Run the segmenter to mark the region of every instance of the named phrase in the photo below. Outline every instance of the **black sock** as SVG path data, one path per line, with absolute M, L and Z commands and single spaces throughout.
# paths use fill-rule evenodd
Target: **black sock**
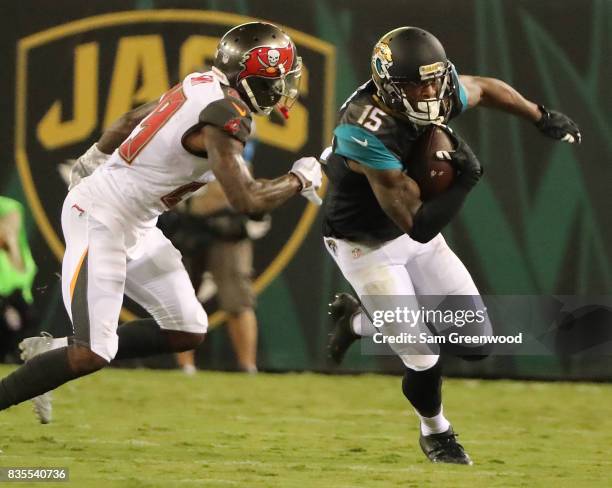
M 118 350 L 115 359 L 128 359 L 146 357 L 159 354 L 168 353 L 173 351 L 169 344 L 165 333 L 153 319 L 140 319 L 123 324 L 118 328 L 117 333 L 119 337 Z
M 433 417 L 439 414 L 441 410 L 442 400 L 441 386 L 442 384 L 440 360 L 434 366 L 424 371 L 417 371 L 407 368 L 405 372 L 402 384 L 402 389 L 405 396 L 422 417 Z
M 46 352 L 34 357 L 16 370 L 0 381 L 0 410 L 2 410 L 52 390 L 65 383 L 80 376 L 72 371 L 68 360 L 67 347 L 63 347 Z

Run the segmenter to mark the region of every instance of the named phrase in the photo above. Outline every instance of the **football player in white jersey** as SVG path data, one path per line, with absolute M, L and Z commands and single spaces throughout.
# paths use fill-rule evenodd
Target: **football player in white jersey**
M 295 162 L 288 174 L 272 180 L 253 179 L 242 162 L 243 145 L 250 135 L 251 113 L 268 114 L 276 107 L 288 109 L 297 97 L 301 65 L 294 43 L 286 33 L 270 23 L 254 22 L 235 27 L 220 40 L 211 72 L 191 74 L 161 97 L 158 103 L 133 112 L 105 133 L 98 146 L 94 146 L 80 160 L 80 165 L 92 169 L 105 158 L 102 149 L 113 154 L 75 187 L 76 178 L 64 202 L 61 219 L 66 246 L 62 270 L 62 291 L 65 306 L 73 324 L 74 336 L 60 339 L 32 338 L 23 347 L 29 361 L 0 381 L 0 410 L 41 395 L 71 380 L 97 371 L 114 360 L 194 349 L 203 340 L 207 327 L 207 316 L 196 296 L 179 253 L 155 225 L 159 215 L 208 182 L 216 178 L 222 186 L 231 204 L 237 211 L 254 215 L 270 211 L 298 193 L 320 205 L 316 191 L 321 184 L 321 171 L 316 158 L 303 158 Z M 117 326 L 124 294 L 139 303 L 153 317 Z M 125 139 L 123 129 L 150 111 Z M 40 411 L 41 421 L 50 421 L 50 412 Z

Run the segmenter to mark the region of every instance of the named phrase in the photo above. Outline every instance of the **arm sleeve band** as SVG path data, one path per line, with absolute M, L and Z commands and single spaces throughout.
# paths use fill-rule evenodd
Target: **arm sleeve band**
M 465 88 L 462 84 L 459 77 L 458 73 L 453 65 L 451 73 L 452 81 L 455 88 L 453 114 L 452 112 L 451 118 L 458 115 L 463 112 L 469 108 L 467 92 Z
M 334 130 L 335 140 L 335 144 L 334 153 L 344 157 L 358 162 L 364 165 L 378 170 L 399 169 L 401 170 L 403 167 L 399 159 L 372 133 L 358 126 L 350 124 L 341 124 Z
M 199 115 L 199 122 L 203 125 L 213 125 L 223 130 L 233 137 L 244 143 L 247 141 L 251 132 L 251 125 L 252 121 L 250 112 L 247 106 L 239 99 L 232 97 L 227 97 L 215 101 L 206 106 Z

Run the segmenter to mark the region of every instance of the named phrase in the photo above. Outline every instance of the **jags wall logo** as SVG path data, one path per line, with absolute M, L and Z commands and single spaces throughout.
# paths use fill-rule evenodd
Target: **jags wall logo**
M 18 43 L 17 58 L 15 157 L 24 189 L 38 226 L 56 260 L 46 260 L 44 264 L 57 270 L 64 251 L 60 222 L 61 207 L 66 193 L 66 187 L 57 170 L 58 164 L 79 156 L 121 115 L 139 105 L 157 99 L 188 73 L 210 66 L 220 37 L 233 26 L 259 19 L 219 12 L 195 10 L 141 10 L 94 16 L 59 25 L 21 39 Z M 300 101 L 292 108 L 290 120 L 257 118 L 258 149 L 255 158 L 255 174 L 260 177 L 272 177 L 284 173 L 298 156 L 317 155 L 330 139 L 334 118 L 335 51 L 333 46 L 300 31 L 283 27 L 294 41 L 305 66 Z M 272 231 L 256 247 L 256 292 L 261 291 L 279 274 L 295 254 L 316 216 L 317 208 L 300 201 L 275 211 Z M 278 48 L 252 52 L 246 65 L 272 75 L 282 66 L 291 68 L 294 54 L 292 49 Z M 219 314 L 211 316 L 211 325 L 220 320 Z M 124 311 L 124 318 L 129 318 L 129 312 Z

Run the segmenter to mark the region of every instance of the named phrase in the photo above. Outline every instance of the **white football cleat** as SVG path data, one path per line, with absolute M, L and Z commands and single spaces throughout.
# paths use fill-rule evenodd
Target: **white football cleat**
M 42 353 L 61 347 L 48 332 L 42 332 L 40 336 L 27 338 L 19 343 L 19 349 L 22 351 L 20 356 L 22 360 L 27 361 Z M 32 399 L 33 409 L 40 423 L 47 424 L 51 422 L 52 418 L 52 392 L 49 391 Z
M 49 391 L 32 399 L 33 410 L 41 424 L 47 424 L 51 422 L 52 418 L 52 393 L 53 392 Z

